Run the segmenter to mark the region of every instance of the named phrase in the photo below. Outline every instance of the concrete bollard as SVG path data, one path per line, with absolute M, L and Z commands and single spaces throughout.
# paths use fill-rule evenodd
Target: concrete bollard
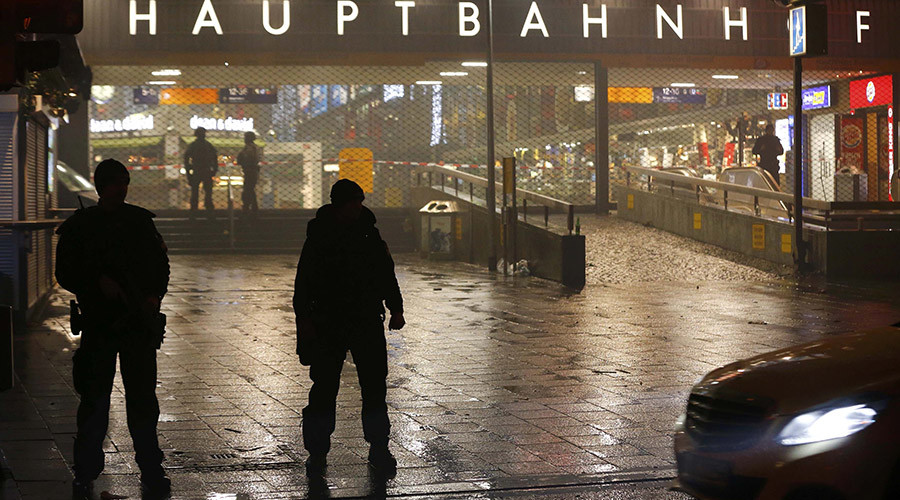
M 586 281 L 586 244 L 584 235 L 570 235 L 562 237 L 562 285 L 579 290 L 584 288 Z

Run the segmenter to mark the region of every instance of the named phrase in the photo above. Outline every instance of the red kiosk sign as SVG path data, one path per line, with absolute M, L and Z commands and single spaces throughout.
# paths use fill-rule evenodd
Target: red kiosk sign
M 856 109 L 879 106 L 891 106 L 893 103 L 893 76 L 888 75 L 867 79 L 850 81 L 850 108 Z

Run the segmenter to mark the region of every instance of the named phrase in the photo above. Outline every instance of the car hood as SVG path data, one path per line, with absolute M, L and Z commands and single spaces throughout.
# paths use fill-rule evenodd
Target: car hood
M 694 388 L 694 392 L 711 396 L 740 394 L 749 398 L 771 401 L 771 411 L 777 414 L 792 414 L 835 399 L 876 392 L 894 393 L 900 381 L 900 328 L 895 326 L 832 337 L 809 343 L 768 353 L 734 363 L 712 371 Z

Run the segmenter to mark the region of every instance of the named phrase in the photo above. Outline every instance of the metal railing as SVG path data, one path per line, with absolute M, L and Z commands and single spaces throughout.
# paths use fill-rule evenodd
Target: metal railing
M 722 208 L 727 211 L 735 205 L 729 198 L 729 193 L 745 195 L 752 198 L 751 206 L 754 215 L 761 216 L 764 208 L 760 200 L 767 200 L 783 204 L 788 221 L 793 222 L 793 195 L 778 191 L 774 191 L 724 182 L 686 176 L 643 167 L 624 167 L 626 171 L 626 186 L 631 187 L 633 181 L 632 175 L 645 178 L 641 182 L 649 192 L 666 193 L 674 196 L 678 192 L 683 193 L 688 190 L 693 193 L 698 204 L 716 206 L 718 200 L 722 200 Z M 839 230 L 900 230 L 900 203 L 890 202 L 831 202 L 803 197 L 804 211 L 803 220 L 826 231 Z M 717 196 L 720 192 L 722 196 L 713 202 L 709 190 L 715 190 Z
M 460 197 L 460 184 L 468 184 L 468 200 L 474 204 L 476 199 L 474 193 L 475 187 L 487 189 L 489 185 L 486 178 L 447 167 L 436 165 L 419 167 L 416 171 L 416 185 L 421 187 L 423 177 L 427 177 L 427 186 L 440 186 L 440 191 Z M 575 228 L 575 204 L 523 189 L 517 188 L 516 193 L 517 198 L 522 201 L 523 222 L 528 223 L 528 214 L 529 202 L 542 207 L 544 227 L 548 228 L 551 211 L 567 214 L 567 233 L 572 234 Z M 498 175 L 496 183 L 497 193 L 502 192 L 502 175 Z M 448 182 L 452 183 L 448 191 Z

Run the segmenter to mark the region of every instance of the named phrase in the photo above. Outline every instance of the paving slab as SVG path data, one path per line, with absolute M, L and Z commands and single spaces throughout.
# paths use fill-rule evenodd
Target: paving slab
M 338 419 L 328 472 L 323 483 L 306 481 L 299 416 L 310 386 L 306 369 L 296 360 L 294 318 L 290 308 L 296 256 L 217 256 L 173 256 L 171 292 L 162 303 L 170 327 L 159 357 L 160 434 L 176 498 L 302 498 L 308 496 L 439 496 L 443 498 L 681 498 L 665 488 L 674 473 L 670 434 L 692 383 L 709 370 L 737 359 L 855 329 L 893 324 L 900 319 L 900 304 L 890 291 L 875 285 L 796 281 L 772 274 L 723 279 L 684 279 L 592 284 L 579 294 L 539 279 L 491 275 L 472 265 L 425 262 L 413 256 L 398 256 L 398 277 L 405 294 L 408 328 L 388 333 L 389 365 L 388 394 L 394 451 L 400 463 L 397 478 L 384 482 L 373 480 L 365 465 L 366 448 L 359 419 L 361 403 L 352 359 L 344 370 L 338 402 Z M 78 343 L 67 328 L 67 293 L 54 295 L 44 321 L 16 339 L 17 387 L 0 394 L 0 444 L 21 498 L 53 498 L 68 487 L 76 395 L 71 387 L 71 357 Z M 126 426 L 121 379 L 117 376 L 113 395 L 106 469 L 96 489 L 136 497 L 139 476 Z

